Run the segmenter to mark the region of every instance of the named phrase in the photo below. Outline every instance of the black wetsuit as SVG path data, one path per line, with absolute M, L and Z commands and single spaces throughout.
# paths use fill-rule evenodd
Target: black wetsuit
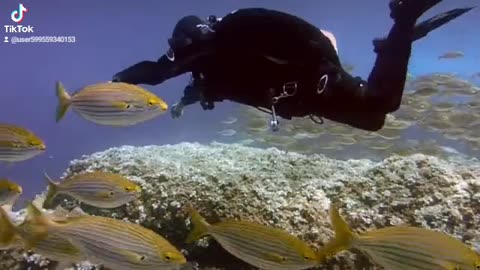
M 274 114 L 287 119 L 314 115 L 366 130 L 377 130 L 383 127 L 386 114 L 396 111 L 400 107 L 413 40 L 427 35 L 427 33 L 471 9 L 457 9 L 436 16 L 420 24 L 415 28 L 417 18 L 442 0 L 393 0 L 390 5 L 395 23 L 385 39 L 378 39 L 374 42 L 377 59 L 367 81 L 351 76 L 342 67 L 338 56 L 329 39 L 316 27 L 298 17 L 278 11 L 260 8 L 241 9 L 231 13 L 214 23 L 205 22 L 195 16 L 184 17 L 177 24 L 169 42 L 171 49 L 156 62 L 144 61 L 116 74 L 113 80 L 137 84 L 146 84 L 155 85 L 186 72 L 192 72 L 193 82 L 186 88 L 181 103 L 187 105 L 201 101 L 204 109 L 213 109 L 213 102 L 228 100 L 261 108 L 272 110 Z

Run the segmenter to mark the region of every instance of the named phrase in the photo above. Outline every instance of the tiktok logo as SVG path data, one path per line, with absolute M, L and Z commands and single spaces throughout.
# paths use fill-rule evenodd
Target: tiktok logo
M 13 10 L 11 14 L 11 18 L 13 22 L 20 23 L 24 18 L 24 13 L 28 12 L 28 10 L 24 5 L 20 3 L 19 6 L 18 10 Z

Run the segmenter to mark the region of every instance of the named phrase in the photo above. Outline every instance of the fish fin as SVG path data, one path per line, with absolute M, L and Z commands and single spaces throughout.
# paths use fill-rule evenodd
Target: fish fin
M 330 218 L 335 235 L 334 235 L 333 239 L 329 240 L 322 249 L 318 251 L 319 258 L 327 259 L 330 257 L 335 256 L 337 253 L 350 248 L 352 245 L 354 240 L 357 236 L 350 228 L 346 222 L 341 216 L 339 212 L 337 207 L 332 203 L 330 207 Z
M 267 260 L 272 261 L 277 263 L 281 263 L 286 261 L 286 258 L 281 256 L 281 255 L 273 253 L 265 253 L 265 256 Z
M 61 222 L 66 221 L 69 214 L 69 211 L 65 209 L 59 205 L 60 206 L 57 206 L 53 212 L 49 214 L 47 214 L 48 218 L 56 222 Z
M 187 210 L 189 213 L 190 217 L 193 227 L 192 231 L 189 234 L 185 242 L 187 243 L 191 243 L 201 238 L 206 234 L 209 232 L 209 227 L 211 226 L 195 209 L 190 206 L 187 206 Z
M 6 211 L 3 207 L 0 207 L 0 246 L 2 246 L 6 244 L 12 244 L 12 243 L 17 236 L 17 231 L 16 227 L 13 223 L 9 214 L 10 212 Z
M 124 255 L 130 262 L 134 264 L 138 264 L 145 260 L 145 256 L 132 251 L 127 250 L 123 249 L 116 249 L 116 251 L 120 254 Z
M 8 213 L 12 212 L 13 206 L 13 204 L 9 203 L 10 204 L 5 204 L 0 207 Z
M 26 209 L 27 210 L 27 214 L 25 218 L 26 221 L 41 225 L 52 225 L 56 223 L 49 219 L 48 220 L 48 216 L 43 213 L 41 209 L 34 205 L 33 202 L 28 202 Z
M 43 204 L 43 208 L 48 209 L 46 208 L 50 207 L 53 200 L 56 196 L 58 191 L 58 184 L 53 181 L 48 175 L 47 173 L 44 173 L 44 177 L 48 185 L 48 191 Z
M 60 81 L 56 81 L 56 95 L 58 99 L 58 103 L 56 113 L 56 122 L 58 122 L 63 118 L 71 103 L 71 97 L 66 90 L 63 85 Z
M 32 248 L 36 246 L 36 243 L 40 241 L 48 236 L 48 230 L 47 226 L 56 224 L 52 221 L 38 208 L 31 202 L 29 202 L 26 207 L 27 213 L 25 218 L 25 222 L 28 223 L 29 232 L 28 234 L 28 238 L 25 238 L 25 247 L 27 250 Z
M 441 262 L 440 265 L 441 265 L 441 269 L 450 270 L 459 270 L 462 268 L 457 264 L 455 264 L 451 262 Z
M 76 207 L 69 212 L 68 215 L 70 217 L 76 217 L 87 216 L 88 214 L 83 211 L 78 205 L 77 207 Z
M 33 201 L 32 200 L 32 204 L 33 204 L 38 208 L 42 209 L 45 201 L 45 196 L 41 195 L 37 195 Z
M 126 102 L 120 101 L 116 101 L 118 102 L 113 102 L 113 104 L 111 104 L 119 109 L 123 110 L 127 110 L 129 106 L 130 105 Z
M 114 195 L 110 192 L 106 191 L 100 191 L 102 192 L 98 192 L 95 194 L 99 197 L 106 199 L 110 198 Z

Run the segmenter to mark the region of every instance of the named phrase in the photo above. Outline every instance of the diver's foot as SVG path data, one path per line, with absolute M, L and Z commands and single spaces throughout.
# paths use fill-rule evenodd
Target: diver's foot
M 172 118 L 175 119 L 181 117 L 183 114 L 183 105 L 179 103 L 172 105 L 171 114 Z
M 390 14 L 391 18 L 395 20 L 395 22 L 402 22 L 415 23 L 417 19 L 421 16 L 428 10 L 442 1 L 443 0 L 391 0 L 389 5 L 391 12 Z

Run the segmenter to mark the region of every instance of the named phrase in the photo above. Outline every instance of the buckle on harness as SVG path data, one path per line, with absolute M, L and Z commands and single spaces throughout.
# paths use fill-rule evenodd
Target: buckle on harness
M 279 95 L 272 98 L 272 100 L 273 104 L 277 104 L 280 99 L 296 95 L 298 88 L 298 82 L 296 81 L 291 81 L 293 82 L 288 82 L 284 83 L 282 87 L 282 91 Z
M 328 80 L 329 78 L 327 74 L 324 74 L 319 80 L 317 84 L 317 91 L 316 91 L 318 95 L 322 94 L 325 90 L 328 84 Z
M 283 90 L 282 94 L 284 94 L 286 96 L 292 96 L 296 94 L 297 93 L 297 89 L 298 85 L 296 81 L 292 82 L 288 82 L 283 85 Z

